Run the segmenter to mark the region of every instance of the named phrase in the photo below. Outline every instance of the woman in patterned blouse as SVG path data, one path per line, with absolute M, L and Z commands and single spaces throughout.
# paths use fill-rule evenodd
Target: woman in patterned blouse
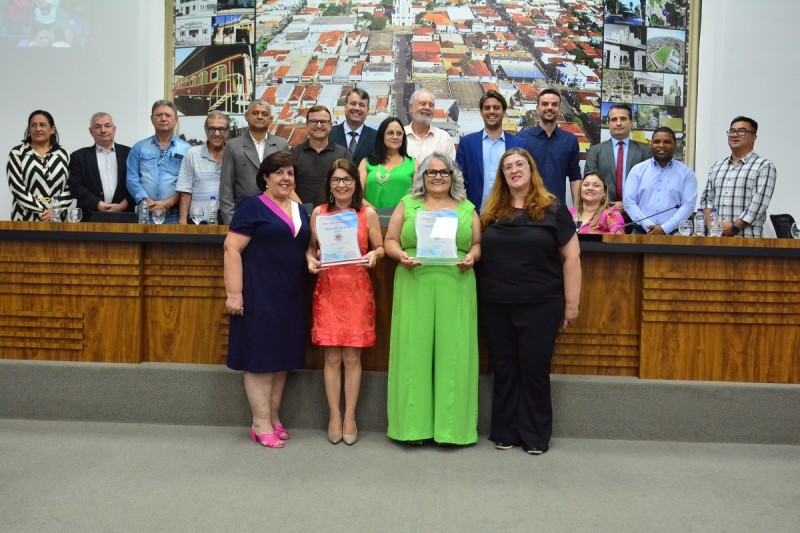
M 596 172 L 589 172 L 584 177 L 581 183 L 581 193 L 576 207 L 570 208 L 570 212 L 573 216 L 577 225 L 580 218 L 580 225 L 577 229 L 578 233 L 607 234 L 624 234 L 624 220 L 619 210 L 608 205 L 607 185 L 604 179 Z
M 54 197 L 59 196 L 59 203 L 62 208 L 68 206 L 72 199 L 68 186 L 69 153 L 59 145 L 59 139 L 52 115 L 48 111 L 36 110 L 30 115 L 23 142 L 11 150 L 7 166 L 7 173 L 12 200 L 11 221 L 50 221 L 53 215 L 52 206 Z

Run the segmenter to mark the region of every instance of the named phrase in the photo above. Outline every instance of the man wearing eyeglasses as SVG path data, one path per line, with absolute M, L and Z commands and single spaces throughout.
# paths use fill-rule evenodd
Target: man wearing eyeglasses
M 330 140 L 331 124 L 331 115 L 327 107 L 320 105 L 314 105 L 308 109 L 306 120 L 308 137 L 306 141 L 290 150 L 296 159 L 295 168 L 295 199 L 303 203 L 311 203 L 318 204 L 327 173 L 334 161 L 341 158 L 352 160 L 352 155 L 348 149 Z
M 258 98 L 250 103 L 244 115 L 248 125 L 248 131 L 226 143 L 220 174 L 220 192 L 219 197 L 220 213 L 223 224 L 229 224 L 237 207 L 243 198 L 263 193 L 256 184 L 256 175 L 263 159 L 274 152 L 290 150 L 287 141 L 269 133 L 268 129 L 272 122 L 272 113 L 268 103 Z
M 111 116 L 104 112 L 97 112 L 91 116 L 89 131 L 95 142 L 93 146 L 82 148 L 71 153 L 69 167 L 69 187 L 84 215 L 83 220 L 88 221 L 94 212 L 119 212 L 132 210 L 134 203 L 127 190 L 126 183 L 126 163 L 130 148 L 115 142 L 116 127 Z
M 155 134 L 134 144 L 127 159 L 127 173 L 126 180 L 127 188 L 136 203 L 145 200 L 151 212 L 155 209 L 164 209 L 168 214 L 164 223 L 173 224 L 178 223 L 178 211 L 179 195 L 175 189 L 178 175 L 185 153 L 191 148 L 190 144 L 175 135 L 175 129 L 178 122 L 177 111 L 173 102 L 166 100 L 157 100 L 151 108 L 151 122 L 154 126 Z
M 733 119 L 726 134 L 731 155 L 715 163 L 710 170 L 708 180 L 700 201 L 701 205 L 708 220 L 712 208 L 716 208 L 718 219 L 723 221 L 723 236 L 761 237 L 768 207 L 773 193 L 777 175 L 776 169 L 772 162 L 758 155 L 754 150 L 758 127 L 757 122 L 749 117 L 739 116 Z
M 352 88 L 345 97 L 345 122 L 332 127 L 330 137 L 333 142 L 347 148 L 352 154 L 354 163 L 358 165 L 362 159 L 373 151 L 376 135 L 376 130 L 365 125 L 369 110 L 370 98 L 367 92 L 359 88 Z
M 208 221 L 211 214 L 209 203 L 212 197 L 219 198 L 220 171 L 229 129 L 229 119 L 226 114 L 215 110 L 208 115 L 205 121 L 204 128 L 207 140 L 204 144 L 192 147 L 185 155 L 177 181 L 176 189 L 180 194 L 179 224 L 187 226 L 190 213 L 197 209 L 202 210 L 202 219 Z

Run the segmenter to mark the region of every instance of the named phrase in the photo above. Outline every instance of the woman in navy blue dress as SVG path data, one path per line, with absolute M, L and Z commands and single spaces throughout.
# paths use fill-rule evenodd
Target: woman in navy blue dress
M 289 198 L 294 190 L 294 158 L 290 152 L 279 151 L 263 159 L 256 178 L 259 188 L 266 191 L 262 195 L 245 198 L 235 212 L 224 246 L 224 277 L 227 296 L 226 310 L 231 315 L 227 366 L 232 369 L 243 371 L 244 385 L 253 416 L 250 432 L 251 440 L 267 447 L 282 448 L 290 435 L 282 425 L 279 413 L 287 372 L 304 366 L 305 352 L 305 315 L 306 251 L 310 238 L 308 215 L 303 207 Z

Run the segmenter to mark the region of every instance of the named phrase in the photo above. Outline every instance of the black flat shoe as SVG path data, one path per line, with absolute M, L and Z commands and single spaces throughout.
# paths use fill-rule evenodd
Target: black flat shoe
M 495 444 L 495 448 L 498 450 L 506 450 L 514 448 L 514 444 L 499 442 Z

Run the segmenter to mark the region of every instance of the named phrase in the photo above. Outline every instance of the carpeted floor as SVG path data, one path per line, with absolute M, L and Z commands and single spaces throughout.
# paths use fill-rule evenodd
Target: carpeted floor
M 796 531 L 800 520 L 800 446 L 656 442 L 555 438 L 548 454 L 534 458 L 517 449 L 497 452 L 484 437 L 477 445 L 459 449 L 441 449 L 431 445 L 416 450 L 390 441 L 380 432 L 366 432 L 355 446 L 329 445 L 322 430 L 298 429 L 284 450 L 263 449 L 248 441 L 246 428 L 11 420 L 0 420 L 0 530 L 4 532 L 83 531 L 464 531 L 662 531 L 743 532 Z

